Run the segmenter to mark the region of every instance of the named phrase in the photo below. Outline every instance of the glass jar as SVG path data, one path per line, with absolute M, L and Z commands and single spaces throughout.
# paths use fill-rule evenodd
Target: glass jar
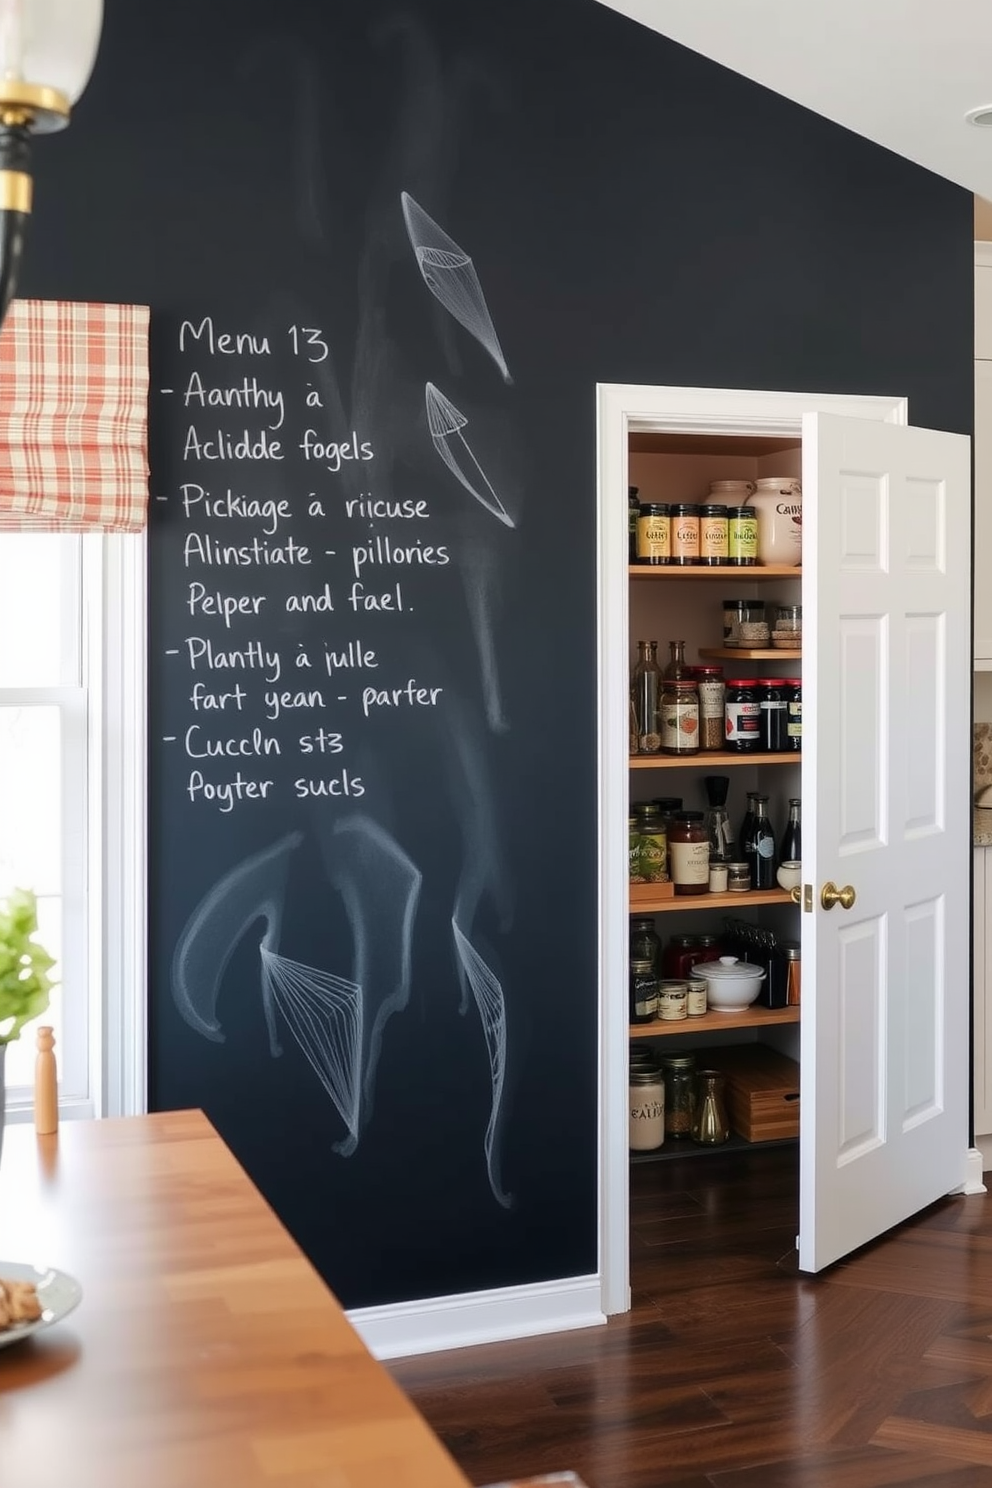
M 696 1062 L 694 1054 L 661 1056 L 660 1063 L 666 1090 L 664 1121 L 666 1138 L 678 1140 L 691 1139 L 696 1093 Z
M 631 1024 L 642 1024 L 654 1021 L 658 1010 L 658 980 L 652 960 L 631 960 L 629 980 L 629 1019 Z
M 689 1018 L 704 1015 L 707 1011 L 707 983 L 703 978 L 687 980 L 687 1014 Z
M 780 678 L 758 678 L 757 682 L 760 717 L 759 735 L 761 750 L 768 752 L 782 752 L 786 749 L 788 700 L 791 692 Z
M 701 566 L 719 566 L 726 565 L 728 557 L 728 523 L 727 510 L 724 505 L 705 504 L 700 507 L 699 552 L 699 562 Z
M 661 942 L 655 930 L 653 917 L 635 917 L 630 920 L 629 933 L 629 954 L 632 963 L 636 961 L 648 961 L 654 967 L 658 966 L 661 953 Z
M 786 749 L 797 752 L 801 751 L 802 743 L 802 680 L 798 678 L 781 679 L 783 686 L 789 689 L 787 702 Z
M 688 1015 L 688 983 L 680 980 L 660 980 L 658 987 L 658 1019 L 665 1022 L 684 1021 Z
M 725 748 L 733 752 L 756 752 L 760 747 L 760 707 L 754 682 L 750 679 L 728 679 L 726 686 L 725 719 Z
M 657 641 L 638 640 L 638 658 L 631 673 L 630 697 L 633 711 L 632 732 L 636 721 L 638 752 L 642 754 L 654 754 L 660 750 L 660 739 L 657 729 L 657 714 L 661 683 L 661 670 L 657 661 Z
M 664 680 L 658 713 L 661 744 L 661 752 L 668 755 L 694 755 L 700 753 L 700 705 L 698 685 L 691 677 L 686 676 L 677 680 L 669 679 Z
M 641 883 L 645 882 L 641 866 L 641 840 L 637 815 L 631 814 L 628 818 L 628 841 L 629 883 Z
M 737 647 L 740 643 L 740 624 L 743 619 L 747 602 L 741 599 L 724 599 L 722 603 L 723 611 L 723 647 Z
M 751 887 L 751 875 L 749 862 L 731 862 L 728 866 L 728 892 L 748 892 Z
M 708 892 L 709 848 L 703 813 L 699 811 L 682 811 L 674 817 L 669 836 L 669 845 L 672 881 L 676 895 L 696 895 Z
M 758 559 L 762 565 L 775 564 L 800 566 L 802 554 L 802 489 L 799 480 L 782 477 L 770 477 L 757 480 L 755 493 L 751 500 L 758 516 Z
M 632 810 L 637 823 L 639 839 L 639 862 L 641 882 L 654 883 L 667 882 L 669 878 L 668 857 L 668 834 L 660 813 L 654 803 L 637 803 Z
M 645 1063 L 632 1064 L 629 1070 L 629 1146 L 632 1151 L 655 1151 L 664 1144 L 666 1132 L 666 1114 L 665 1083 L 660 1065 Z
M 680 566 L 697 565 L 699 558 L 700 509 L 696 503 L 679 503 L 671 505 L 671 564 Z
M 698 1072 L 692 1127 L 692 1139 L 704 1145 L 718 1145 L 727 1141 L 731 1134 L 725 1099 L 725 1077 L 722 1071 L 703 1069 Z
M 755 649 L 768 647 L 770 643 L 770 635 L 765 602 L 756 600 L 748 600 L 739 623 L 739 636 L 738 645 L 742 648 Z
M 671 531 L 670 506 L 666 503 L 644 503 L 640 505 L 636 528 L 636 562 L 647 566 L 665 566 L 669 564 L 671 551 Z
M 798 604 L 777 604 L 772 634 L 773 644 L 784 649 L 801 649 L 802 641 L 802 606 Z
M 714 665 L 698 665 L 690 668 L 690 674 L 697 683 L 699 698 L 699 735 L 700 749 L 704 751 L 718 751 L 723 749 L 725 733 L 725 685 L 722 667 Z
M 663 979 L 678 980 L 688 980 L 692 969 L 692 955 L 698 946 L 699 936 L 692 934 L 678 934 L 671 937 L 663 949 L 661 961 L 661 973 Z
M 728 507 L 728 566 L 749 567 L 756 566 L 758 559 L 758 528 L 757 517 L 754 507 L 749 505 Z
M 799 941 L 780 941 L 779 946 L 779 952 L 786 963 L 786 1005 L 791 1006 L 801 1005 L 801 946 Z

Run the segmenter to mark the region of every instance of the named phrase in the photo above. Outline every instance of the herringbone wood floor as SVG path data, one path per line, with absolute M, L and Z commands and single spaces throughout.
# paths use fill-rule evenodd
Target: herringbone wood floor
M 604 1327 L 399 1361 L 390 1367 L 474 1483 L 570 1468 L 595 1488 L 868 1488 L 909 1484 L 922 1488 L 992 1488 L 992 1195 L 946 1200 L 817 1278 L 801 1277 L 795 1267 L 797 1155 L 791 1147 L 635 1166 L 631 1173 L 633 1310 Z

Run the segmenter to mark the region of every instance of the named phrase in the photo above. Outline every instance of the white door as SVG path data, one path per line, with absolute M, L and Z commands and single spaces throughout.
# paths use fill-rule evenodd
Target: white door
M 804 615 L 802 1108 L 799 1267 L 816 1272 L 963 1183 L 969 1138 L 970 586 L 970 457 L 967 437 L 814 413 L 803 418 Z M 823 908 L 821 896 L 827 882 L 856 891 L 852 907 Z

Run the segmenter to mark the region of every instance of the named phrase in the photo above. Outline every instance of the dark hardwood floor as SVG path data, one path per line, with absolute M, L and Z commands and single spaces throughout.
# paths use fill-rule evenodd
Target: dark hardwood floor
M 639 1165 L 631 1169 L 633 1311 L 597 1328 L 393 1362 L 390 1369 L 475 1484 L 571 1468 L 592 1488 L 879 1488 L 885 1485 L 961 1488 L 992 1484 L 992 1195 L 942 1200 L 905 1225 L 814 1279 L 798 1274 L 795 1263 L 797 1150 L 757 1148 L 749 1152 Z

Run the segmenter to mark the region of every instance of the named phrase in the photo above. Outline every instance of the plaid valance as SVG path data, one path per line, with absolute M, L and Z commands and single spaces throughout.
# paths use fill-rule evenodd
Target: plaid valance
M 147 306 L 14 299 L 0 331 L 0 529 L 71 531 L 90 530 L 138 531 L 146 525 L 148 497 L 147 423 L 149 310 Z

